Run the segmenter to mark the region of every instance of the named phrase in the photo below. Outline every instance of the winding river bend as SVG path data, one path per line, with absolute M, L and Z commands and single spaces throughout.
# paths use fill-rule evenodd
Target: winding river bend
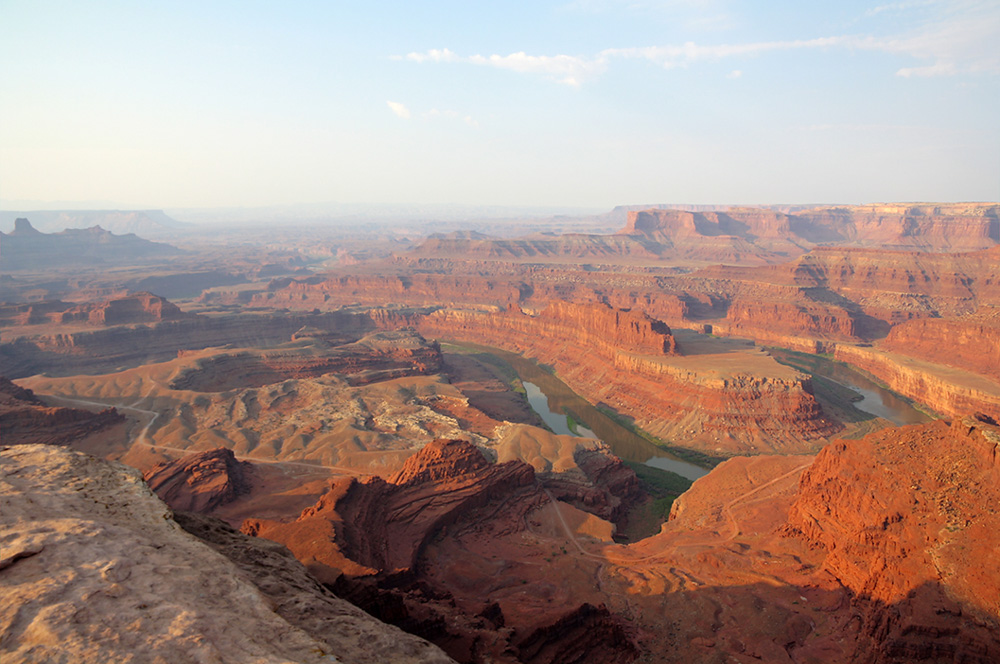
M 706 475 L 709 470 L 679 458 L 673 455 L 623 426 L 578 395 L 553 374 L 532 361 L 519 355 L 491 347 L 473 346 L 504 361 L 515 371 L 525 388 L 530 405 L 555 433 L 597 438 L 604 441 L 619 458 L 626 461 L 641 463 L 677 474 L 692 481 Z M 571 430 L 567 416 L 571 417 L 577 424 L 575 433 Z
M 928 422 L 934 418 L 914 408 L 910 402 L 896 393 L 884 388 L 861 373 L 843 364 L 817 356 L 807 355 L 772 348 L 768 351 L 777 361 L 799 368 L 804 367 L 811 373 L 828 379 L 850 389 L 860 395 L 860 399 L 852 403 L 857 409 L 889 421 L 898 426 Z

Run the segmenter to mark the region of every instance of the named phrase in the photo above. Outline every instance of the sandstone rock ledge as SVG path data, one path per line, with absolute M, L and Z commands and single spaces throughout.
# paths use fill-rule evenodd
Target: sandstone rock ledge
M 275 613 L 275 600 L 266 596 L 232 562 L 181 530 L 164 504 L 154 496 L 135 470 L 69 450 L 43 445 L 0 447 L 0 658 L 4 662 L 170 662 L 330 662 L 353 661 L 448 662 L 444 654 L 429 644 L 414 654 L 413 638 L 374 621 L 355 625 L 353 634 L 342 635 L 356 643 L 385 641 L 384 629 L 400 635 L 398 652 L 381 652 L 379 658 L 344 659 L 331 645 L 329 622 L 321 639 Z
M 848 363 L 871 374 L 888 385 L 890 389 L 922 403 L 947 416 L 961 416 L 966 413 L 981 412 L 995 418 L 1000 418 L 1000 383 L 985 376 L 874 348 L 842 345 L 836 348 L 835 359 Z M 988 347 L 983 352 L 984 359 L 989 351 Z

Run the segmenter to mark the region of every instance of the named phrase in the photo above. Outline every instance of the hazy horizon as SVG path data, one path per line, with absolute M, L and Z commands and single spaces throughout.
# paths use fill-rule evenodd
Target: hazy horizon
M 177 2 L 163 7 L 111 2 L 7 2 L 0 11 L 7 29 L 0 59 L 0 208 L 19 202 L 92 202 L 96 209 L 178 209 L 265 208 L 309 205 L 479 207 L 600 211 L 628 205 L 692 201 L 691 205 L 1000 201 L 1000 63 L 1000 4 L 981 0 L 915 0 L 893 3 L 851 1 L 821 8 L 804 3 L 746 6 L 726 0 L 578 0 L 481 6 L 461 3 L 269 4 Z

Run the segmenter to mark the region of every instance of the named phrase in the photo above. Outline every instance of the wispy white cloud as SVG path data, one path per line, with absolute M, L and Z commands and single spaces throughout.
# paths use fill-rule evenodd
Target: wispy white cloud
M 900 12 L 934 5 L 935 9 L 914 27 L 903 33 L 889 36 L 859 35 L 839 35 L 814 38 L 737 43 L 701 44 L 691 41 L 680 44 L 606 49 L 592 56 L 562 54 L 536 55 L 524 53 L 461 56 L 446 48 L 406 54 L 405 60 L 421 63 L 464 63 L 544 76 L 567 85 L 578 86 L 603 74 L 615 59 L 645 60 L 667 69 L 691 66 L 700 62 L 747 58 L 773 52 L 804 50 L 871 50 L 909 57 L 929 63 L 899 68 L 895 74 L 904 77 L 924 77 L 975 73 L 1000 74 L 1000 5 L 994 0 L 914 0 L 878 6 L 868 11 L 871 15 L 892 11 Z M 402 61 L 403 56 L 393 56 Z
M 524 52 L 518 52 L 506 55 L 495 54 L 487 56 L 482 55 L 460 56 L 446 48 L 434 49 L 421 53 L 413 52 L 406 55 L 405 59 L 413 62 L 452 63 L 458 62 L 509 70 L 522 73 L 540 74 L 571 86 L 579 86 L 582 82 L 604 72 L 605 62 L 601 59 L 587 58 L 569 55 L 530 55 Z
M 742 70 L 737 69 L 733 69 L 728 75 L 727 73 L 727 78 L 732 79 L 740 78 L 743 74 Z
M 398 102 L 386 101 L 387 105 L 392 112 L 399 117 L 404 119 L 408 119 L 412 116 L 409 110 L 404 104 Z
M 954 0 L 943 7 L 940 13 L 928 18 L 917 28 L 905 35 L 883 40 L 874 40 L 874 47 L 887 52 L 906 55 L 931 63 L 927 65 L 902 68 L 895 73 L 902 77 L 952 75 L 966 73 L 1000 74 L 1000 5 L 993 0 Z
M 405 56 L 406 60 L 420 63 L 433 62 L 464 63 L 509 70 L 521 73 L 539 74 L 568 85 L 577 86 L 604 73 L 613 59 L 643 59 L 666 68 L 685 66 L 698 61 L 720 59 L 739 56 L 751 56 L 770 51 L 835 46 L 844 42 L 844 37 L 830 37 L 810 40 L 778 41 L 740 44 L 700 45 L 690 42 L 676 46 L 661 46 L 607 49 L 592 57 L 588 57 L 560 54 L 550 56 L 542 55 L 530 55 L 522 51 L 506 55 L 481 55 L 461 56 L 447 49 L 435 49 L 422 53 L 410 53 Z
M 568 55 L 540 56 L 528 55 L 522 51 L 504 56 L 492 55 L 487 57 L 478 55 L 471 56 L 468 61 L 474 64 L 483 65 L 520 72 L 546 75 L 568 85 L 578 86 L 587 79 L 602 73 L 607 68 L 603 59 L 590 59 Z

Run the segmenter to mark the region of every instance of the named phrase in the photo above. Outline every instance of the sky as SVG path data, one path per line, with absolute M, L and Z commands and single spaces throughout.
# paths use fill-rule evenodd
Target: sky
M 295 2 L 214 1 L 128 2 L 0 0 L 0 203 L 96 201 L 121 207 L 166 208 L 288 205 L 300 203 L 500 205 L 607 209 L 620 204 L 683 203 L 699 204 L 856 203 L 895 201 L 1000 201 L 1000 0 L 809 1 L 661 0 L 578 0 L 514 2 Z

